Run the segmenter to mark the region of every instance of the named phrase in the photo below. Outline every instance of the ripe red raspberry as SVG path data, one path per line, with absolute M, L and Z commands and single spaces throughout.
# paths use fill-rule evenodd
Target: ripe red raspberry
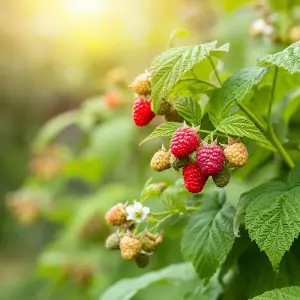
M 186 164 L 183 169 L 184 184 L 186 188 L 189 192 L 196 193 L 197 193 L 201 192 L 206 182 L 208 177 L 202 173 L 200 168 L 198 164 L 196 162 L 192 162 L 187 164 Z
M 199 147 L 200 143 L 200 138 L 191 128 L 185 127 L 181 127 L 176 130 L 171 139 L 170 149 L 172 154 L 176 157 L 179 158 L 187 156 L 193 152 Z
M 202 173 L 208 176 L 212 175 L 216 175 L 223 167 L 224 163 L 224 155 L 223 150 L 222 148 L 218 146 L 213 144 L 211 145 L 204 143 L 202 147 L 198 149 L 196 156 L 197 161 L 202 171 Z
M 132 113 L 134 123 L 138 126 L 145 126 L 149 124 L 151 120 L 155 117 L 155 115 L 151 110 L 151 106 L 150 102 L 142 98 L 139 98 L 134 104 L 133 111 L 133 115 Z
M 115 226 L 120 226 L 126 223 L 127 219 L 127 215 L 126 212 L 125 207 L 123 204 L 119 203 L 111 208 L 106 214 L 105 218 L 108 224 Z

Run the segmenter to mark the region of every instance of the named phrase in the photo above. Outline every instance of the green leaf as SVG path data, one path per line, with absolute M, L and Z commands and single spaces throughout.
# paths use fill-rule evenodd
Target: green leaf
M 297 238 L 300 232 L 300 181 L 300 173 L 299 166 L 293 170 L 286 181 L 272 181 L 259 186 L 246 194 L 248 201 L 245 211 L 246 227 L 252 240 L 255 240 L 261 250 L 265 251 L 274 269 L 278 268 L 280 262 L 285 252 L 289 250 L 295 238 Z M 239 203 L 239 206 L 244 204 Z
M 184 234 L 182 238 L 181 247 L 184 258 L 191 261 L 200 278 L 207 279 L 211 278 L 228 254 L 234 242 L 233 225 L 232 221 L 234 213 L 234 209 L 224 202 L 224 197 L 220 194 L 216 193 L 212 195 L 206 195 L 203 200 L 200 210 L 192 214 Z
M 292 74 L 300 72 L 300 41 L 297 42 L 291 45 L 282 51 L 274 54 L 270 54 L 260 55 L 258 58 L 258 63 L 261 65 L 274 65 L 280 68 L 282 68 L 286 70 Z
M 192 69 L 195 64 L 200 62 L 210 55 L 210 54 L 215 48 L 217 42 L 210 43 L 194 46 L 189 46 L 172 48 L 164 52 L 160 55 L 155 58 L 152 63 L 150 68 L 152 81 L 152 100 L 154 111 L 156 111 L 158 107 L 160 100 L 164 98 L 175 84 L 180 81 L 183 75 L 188 71 Z
M 244 193 L 240 196 L 239 202 L 237 207 L 233 222 L 235 236 L 239 237 L 239 229 L 240 225 L 244 218 L 246 213 L 246 210 L 251 202 L 256 197 L 260 195 L 262 190 L 266 191 L 266 193 L 271 192 L 276 188 L 277 184 L 277 182 L 272 182 L 272 185 L 269 181 L 255 188 L 248 192 Z
M 78 110 L 74 110 L 62 114 L 52 119 L 43 126 L 40 130 L 36 139 L 34 143 L 36 147 L 42 147 L 46 145 L 57 137 L 63 130 L 72 125 L 77 124 L 78 124 L 79 117 L 80 115 Z
M 299 299 L 300 291 L 300 287 L 298 286 L 290 286 L 292 287 L 287 287 L 266 292 L 263 294 L 259 296 L 254 297 L 252 300 L 297 300 Z
M 191 36 L 191 35 L 190 31 L 184 28 L 177 28 L 173 30 L 170 36 L 169 40 L 169 44 L 172 48 L 174 45 L 174 41 L 175 39 L 184 37 Z
M 190 97 L 181 97 L 175 100 L 174 106 L 178 113 L 180 115 L 187 121 L 195 125 L 200 125 L 202 117 L 201 107 L 199 103 L 194 98 Z
M 167 137 L 172 136 L 175 131 L 180 127 L 183 125 L 181 123 L 173 122 L 167 122 L 160 125 L 146 138 L 138 145 L 141 145 L 146 142 L 154 138 L 159 137 Z
M 151 272 L 148 273 L 136 278 L 126 279 L 121 280 L 106 290 L 102 295 L 99 300 L 129 300 L 134 296 L 141 290 L 149 286 L 149 285 L 163 281 L 170 283 L 175 284 L 179 282 L 188 281 L 196 278 L 196 274 L 193 269 L 192 265 L 189 263 L 181 263 L 172 265 L 160 270 Z
M 166 203 L 172 207 L 186 214 L 187 212 L 185 203 L 189 198 L 190 200 L 190 195 L 186 190 L 183 183 L 183 180 L 179 179 L 174 185 L 171 185 L 166 188 L 161 195 L 161 199 Z
M 294 114 L 300 106 L 300 89 L 295 90 L 295 91 L 288 93 L 284 100 L 285 104 L 284 106 L 283 117 L 285 123 L 287 124 L 291 121 L 290 120 Z
M 246 137 L 262 143 L 269 144 L 269 142 L 268 141 L 256 126 L 247 117 L 239 115 L 232 115 L 234 116 L 229 116 L 222 120 L 216 128 L 219 131 L 224 133 L 228 135 L 232 135 L 240 137 Z
M 86 181 L 93 183 L 99 182 L 100 179 L 102 174 L 102 167 L 101 162 L 98 157 L 88 156 L 83 156 L 81 157 L 77 157 L 73 160 L 67 162 L 67 163 L 64 167 L 64 172 L 63 174 L 68 177 L 78 177 Z
M 254 87 L 261 81 L 263 77 L 269 70 L 269 68 L 255 67 L 249 67 L 239 71 L 224 82 L 223 86 L 218 90 L 216 90 L 212 97 L 211 102 L 209 114 L 215 126 L 225 117 L 229 114 L 233 106 L 237 104 L 244 99 L 251 90 Z

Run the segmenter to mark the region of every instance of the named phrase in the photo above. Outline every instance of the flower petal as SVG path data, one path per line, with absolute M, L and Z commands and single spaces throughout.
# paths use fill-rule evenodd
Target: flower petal
M 143 209 L 143 214 L 147 215 L 148 213 L 149 215 L 150 209 L 149 207 L 143 207 L 142 211 Z
M 127 216 L 127 220 L 135 220 L 135 218 L 134 214 L 130 214 Z
M 134 207 L 133 206 L 130 206 L 126 207 L 126 210 L 127 214 L 133 214 L 134 212 Z
M 143 205 L 139 202 L 135 201 L 133 206 L 135 210 L 139 210 L 143 208 Z

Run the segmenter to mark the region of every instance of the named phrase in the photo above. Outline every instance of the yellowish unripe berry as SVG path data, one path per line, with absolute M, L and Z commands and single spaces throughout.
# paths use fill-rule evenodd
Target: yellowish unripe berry
M 227 160 L 232 166 L 236 167 L 240 167 L 245 166 L 248 160 L 248 152 L 246 147 L 243 143 L 239 142 L 237 142 L 230 145 L 226 146 L 225 145 L 224 154 L 224 155 Z
M 136 77 L 132 84 L 129 85 L 133 90 L 136 93 L 140 96 L 142 96 L 149 95 L 151 92 L 151 77 L 149 72 L 147 70 L 146 72 Z
M 120 226 L 126 223 L 127 219 L 127 214 L 125 208 L 125 207 L 123 204 L 119 203 L 111 208 L 106 214 L 105 218 L 107 223 L 114 226 Z
M 160 150 L 156 152 L 152 158 L 151 161 L 150 165 L 153 170 L 159 172 L 163 171 L 170 168 L 171 167 L 170 162 L 171 153 L 168 151 L 164 150 Z
M 120 248 L 122 257 L 126 260 L 130 260 L 134 258 L 141 252 L 142 248 L 142 244 L 140 240 L 134 237 L 126 236 L 125 236 L 121 239 L 120 244 Z

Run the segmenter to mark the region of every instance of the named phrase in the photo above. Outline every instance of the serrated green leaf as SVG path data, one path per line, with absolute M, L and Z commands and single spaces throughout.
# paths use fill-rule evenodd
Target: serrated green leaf
M 245 215 L 246 223 L 250 238 L 256 242 L 261 250 L 265 251 L 274 269 L 278 268 L 280 262 L 285 252 L 289 250 L 295 238 L 297 238 L 300 232 L 300 181 L 300 172 L 298 166 L 290 175 L 286 181 L 273 181 L 262 185 L 247 193 L 248 201 Z
M 287 287 L 266 292 L 263 294 L 259 296 L 257 296 L 251 299 L 252 300 L 298 300 L 300 297 L 300 287 L 298 286 L 290 286 L 292 287 Z
M 234 116 L 229 116 L 222 120 L 216 128 L 219 131 L 224 133 L 228 135 L 233 135 L 239 137 L 246 137 L 265 144 L 269 144 L 269 142 L 268 141 L 256 126 L 247 117 L 239 115 L 232 115 Z
M 178 114 L 182 116 L 185 120 L 193 124 L 194 125 L 200 125 L 202 117 L 201 107 L 200 105 L 194 98 L 190 97 L 179 97 L 179 98 L 175 100 L 174 105 L 175 109 L 176 109 Z
M 209 112 L 210 117 L 216 127 L 223 118 L 229 115 L 231 110 L 233 106 L 242 101 L 251 90 L 254 87 L 261 81 L 264 75 L 268 72 L 269 68 L 255 67 L 250 67 L 241 70 L 235 74 L 225 81 L 222 87 L 218 90 L 216 90 L 212 96 Z
M 143 140 L 140 144 L 141 145 L 146 142 L 154 138 L 159 137 L 167 137 L 172 136 L 175 131 L 180 127 L 183 125 L 181 123 L 173 122 L 167 122 L 158 126 L 148 137 Z
M 233 222 L 234 232 L 237 237 L 239 236 L 239 228 L 241 223 L 245 216 L 246 210 L 253 199 L 260 195 L 263 189 L 266 193 L 274 191 L 274 188 L 276 191 L 277 183 L 278 182 L 271 182 L 273 183 L 267 182 L 255 188 L 248 192 L 244 193 L 240 196 L 239 202 L 237 207 Z
M 195 46 L 191 46 L 179 47 L 172 48 L 164 52 L 160 55 L 155 58 L 152 63 L 150 68 L 152 81 L 152 100 L 154 111 L 156 111 L 158 107 L 160 100 L 164 98 L 175 84 L 180 81 L 183 75 L 188 71 L 193 68 L 194 65 L 204 60 L 214 50 L 216 46 L 216 42 L 209 43 Z
M 191 261 L 200 278 L 207 279 L 211 278 L 219 266 L 225 259 L 232 247 L 234 241 L 233 226 L 232 222 L 234 213 L 234 209 L 226 203 L 224 203 L 223 196 L 217 193 L 205 196 L 200 210 L 192 214 L 184 234 L 182 238 L 181 247 L 184 258 Z
M 196 274 L 193 269 L 192 265 L 189 263 L 183 263 L 179 264 L 172 265 L 160 270 L 151 272 L 148 273 L 136 278 L 126 279 L 121 280 L 106 290 L 102 295 L 99 300 L 129 300 L 141 290 L 152 284 L 163 281 L 166 281 L 166 283 L 175 283 L 187 281 L 196 278 Z
M 288 71 L 292 74 L 296 73 L 300 73 L 300 41 L 297 42 L 291 45 L 282 51 L 274 54 L 270 54 L 260 55 L 258 58 L 258 63 L 261 65 L 274 65 L 280 68 L 283 68 Z

